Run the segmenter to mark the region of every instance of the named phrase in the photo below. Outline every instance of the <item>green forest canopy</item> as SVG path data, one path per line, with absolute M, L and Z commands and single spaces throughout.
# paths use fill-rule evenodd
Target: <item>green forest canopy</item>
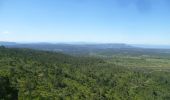
M 9 49 L 1 46 L 0 49 L 0 99 L 5 100 L 59 100 L 122 100 L 170 100 L 170 73 L 168 68 L 169 60 L 164 58 L 149 58 L 145 57 L 141 58 L 130 57 L 130 59 L 125 57 L 119 56 L 114 57 L 109 59 L 105 59 L 101 57 L 85 57 L 81 56 L 79 57 L 67 55 L 60 53 L 33 50 L 29 49 Z M 153 68 L 146 68 L 146 66 L 151 67 Z M 168 66 L 166 67 L 160 67 L 162 66 Z M 155 66 L 153 70 L 154 64 Z

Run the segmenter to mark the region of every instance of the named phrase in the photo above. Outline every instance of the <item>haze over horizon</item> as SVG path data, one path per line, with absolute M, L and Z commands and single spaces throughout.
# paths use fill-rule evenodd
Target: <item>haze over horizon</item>
M 170 44 L 170 7 L 170 0 L 14 0 L 0 0 L 0 41 L 23 42 L 77 42 L 100 43 L 115 43 L 138 44 L 153 44 L 166 45 Z

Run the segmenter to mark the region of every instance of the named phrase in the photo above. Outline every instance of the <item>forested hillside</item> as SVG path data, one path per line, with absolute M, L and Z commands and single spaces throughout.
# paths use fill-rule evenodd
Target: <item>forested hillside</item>
M 44 51 L 40 51 L 28 49 L 11 49 L 1 46 L 0 49 L 0 99 L 5 100 L 170 100 L 170 81 L 169 58 L 149 58 L 145 57 L 139 58 L 132 57 L 127 59 L 127 56 L 116 56 L 112 58 L 108 59 L 100 57 L 87 57 L 79 56 L 81 57 L 67 55 L 60 53 Z M 156 65 L 159 70 L 152 69 Z M 147 66 L 152 68 L 146 68 Z

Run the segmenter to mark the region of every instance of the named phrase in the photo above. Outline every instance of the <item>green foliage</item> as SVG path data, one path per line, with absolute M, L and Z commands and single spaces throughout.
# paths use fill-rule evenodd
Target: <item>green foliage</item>
M 5 100 L 17 100 L 18 96 L 18 92 L 15 87 L 12 87 L 9 81 L 8 77 L 0 76 L 0 98 L 2 99 L 3 98 Z
M 134 63 L 140 62 L 140 59 L 132 58 L 134 59 L 124 59 L 120 57 L 108 59 L 105 59 L 93 57 L 75 57 L 59 53 L 40 51 L 24 49 L 8 49 L 0 46 L 0 99 L 5 100 L 13 100 L 17 99 L 22 100 L 170 100 L 170 75 L 169 70 L 163 71 L 148 69 L 137 67 L 130 67 L 130 65 L 135 65 Z M 147 65 L 144 61 L 143 65 Z M 165 62 L 169 62 L 166 59 Z M 152 64 L 153 62 L 148 61 Z

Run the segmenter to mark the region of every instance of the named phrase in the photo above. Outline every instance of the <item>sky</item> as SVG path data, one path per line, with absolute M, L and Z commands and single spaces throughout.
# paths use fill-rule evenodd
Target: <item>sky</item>
M 104 43 L 117 43 L 140 44 L 162 44 L 166 45 L 170 44 L 170 0 L 0 0 L 0 41 L 21 42 L 81 42 Z

